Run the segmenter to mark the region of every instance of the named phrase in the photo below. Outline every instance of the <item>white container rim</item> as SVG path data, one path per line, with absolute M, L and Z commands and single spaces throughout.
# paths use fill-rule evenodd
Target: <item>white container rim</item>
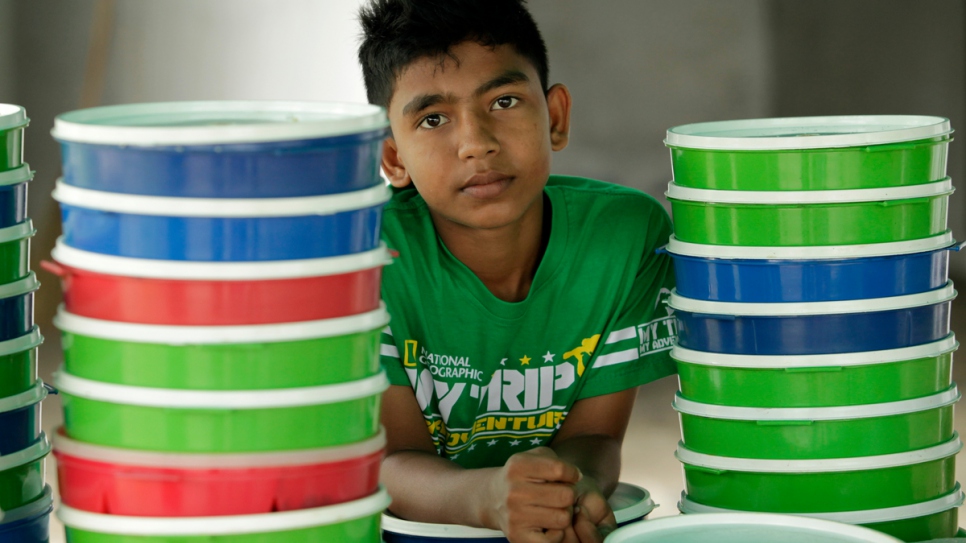
M 179 261 L 132 258 L 101 254 L 77 249 L 66 244 L 61 236 L 51 254 L 52 258 L 60 264 L 81 270 L 108 275 L 169 280 L 241 281 L 271 279 L 294 279 L 345 274 L 385 266 L 393 261 L 384 243 L 375 249 L 359 253 L 323 258 L 294 260 L 237 262 Z
M 0 399 L 0 413 L 10 412 L 37 404 L 47 397 L 48 393 L 47 389 L 42 381 L 38 379 L 36 383 L 29 389 L 23 392 Z
M 344 317 L 311 321 L 275 324 L 232 326 L 184 326 L 135 324 L 89 318 L 70 313 L 61 305 L 53 322 L 63 332 L 109 340 L 169 345 L 173 346 L 272 343 L 327 338 L 371 331 L 383 328 L 389 323 L 390 318 L 384 303 L 380 303 L 379 309 L 365 313 Z M 3 354 L 3 343 L 0 343 L 0 354 Z
M 24 164 L 15 169 L 0 173 L 0 186 L 6 186 L 18 184 L 31 181 L 34 176 L 34 172 L 30 170 L 29 164 L 24 163 Z
M 769 473 L 814 473 L 863 471 L 907 466 L 930 462 L 954 456 L 962 449 L 963 445 L 956 433 L 952 439 L 940 445 L 914 451 L 874 456 L 841 458 L 794 460 L 774 459 L 754 459 L 718 456 L 695 452 L 686 448 L 683 443 L 679 443 L 675 455 L 678 460 L 685 464 L 723 471 Z
M 758 530 L 768 530 L 772 536 L 781 535 L 781 529 L 793 528 L 798 534 L 804 531 L 812 532 L 816 537 L 816 541 L 833 541 L 837 543 L 901 543 L 901 541 L 889 535 L 863 527 L 800 516 L 765 513 L 742 513 L 737 512 L 709 515 L 677 515 L 636 523 L 620 528 L 608 536 L 607 543 L 635 543 L 650 535 L 661 537 L 672 537 L 677 534 L 687 534 L 699 529 L 699 534 L 707 534 L 714 530 L 722 530 L 727 533 L 728 528 L 740 528 Z M 836 539 L 828 539 L 831 534 L 835 535 Z
M 62 368 L 55 375 L 55 385 L 61 393 L 100 402 L 124 405 L 165 408 L 202 409 L 226 410 L 231 409 L 245 410 L 294 407 L 330 404 L 357 400 L 379 394 L 388 389 L 389 383 L 384 371 L 364 379 L 337 384 L 284 389 L 211 391 L 139 387 L 94 381 L 68 374 Z
M 26 448 L 11 454 L 0 456 L 0 472 L 1 472 L 36 461 L 43 458 L 49 454 L 51 450 L 51 445 L 44 433 L 41 433 L 40 439 L 32 445 Z
M 62 179 L 58 181 L 51 197 L 62 204 L 106 212 L 176 218 L 190 217 L 205 218 L 265 218 L 319 216 L 355 211 L 383 205 L 391 198 L 391 192 L 385 184 L 380 183 L 367 189 L 330 195 L 299 197 L 247 199 L 241 198 L 189 198 L 134 195 L 86 189 L 66 184 Z
M 36 348 L 42 344 L 44 339 L 39 330 L 38 326 L 34 325 L 28 334 L 6 341 L 0 342 L 0 356 L 5 356 Z
M 378 514 L 390 504 L 390 497 L 383 487 L 377 493 L 362 499 L 340 504 L 301 510 L 248 515 L 207 517 L 135 517 L 103 514 L 81 511 L 62 504 L 57 512 L 57 516 L 67 527 L 96 533 L 138 536 L 193 536 L 202 537 L 277 532 L 318 527 L 346 522 Z
M 953 132 L 947 118 L 933 116 L 899 115 L 859 115 L 851 116 L 794 117 L 751 119 L 695 123 L 674 127 L 668 130 L 665 142 L 668 146 L 696 149 L 765 151 L 772 150 L 797 150 L 831 148 L 856 147 L 913 141 L 948 135 Z
M 782 370 L 788 368 L 834 368 L 879 365 L 941 356 L 957 350 L 959 345 L 952 332 L 944 339 L 926 344 L 896 349 L 847 353 L 812 355 L 742 355 L 715 353 L 691 350 L 677 345 L 672 349 L 671 357 L 681 362 L 704 366 L 753 369 Z
M 406 520 L 384 513 L 382 517 L 382 525 L 384 531 L 410 536 L 455 539 L 492 538 L 506 538 L 502 531 L 460 525 L 425 523 Z M 633 496 L 636 500 L 632 505 L 614 510 L 616 522 L 620 524 L 644 517 L 657 507 L 648 491 L 636 485 L 620 482 L 612 495 L 611 500 L 617 497 L 629 497 Z
M 896 521 L 927 516 L 944 512 L 962 506 L 966 498 L 958 482 L 956 483 L 954 492 L 936 499 L 909 505 L 870 510 L 821 513 L 794 513 L 796 515 L 849 524 L 869 524 Z M 679 510 L 684 514 L 707 513 L 730 513 L 739 511 L 703 505 L 689 500 L 685 492 L 682 492 L 682 497 L 679 503 Z
M 12 104 L 6 104 L 4 103 L 0 105 L 0 130 L 7 130 L 21 128 L 28 125 L 30 120 L 27 116 L 25 108 L 21 106 Z
M 8 298 L 25 295 L 40 289 L 40 282 L 38 281 L 34 272 L 30 272 L 28 276 L 23 279 L 8 284 L 0 285 L 0 299 Z
M 293 451 L 258 453 L 229 453 L 225 454 L 167 453 L 134 450 L 94 445 L 73 440 L 67 437 L 60 428 L 53 438 L 53 452 L 77 458 L 118 465 L 130 466 L 195 470 L 222 469 L 243 469 L 300 466 L 330 463 L 368 456 L 383 450 L 386 444 L 385 430 L 381 428 L 379 434 L 372 438 L 360 442 L 340 446 Z
M 27 238 L 33 237 L 36 233 L 31 219 L 24 220 L 25 221 L 9 227 L 4 228 L 0 228 L 0 243 L 5 243 L 13 241 L 18 241 Z
M 678 391 L 672 403 L 673 408 L 680 413 L 705 418 L 746 421 L 841 421 L 902 415 L 925 411 L 950 406 L 959 400 L 960 396 L 955 383 L 943 392 L 924 397 L 892 402 L 846 406 L 820 407 L 769 408 L 725 406 L 701 403 L 686 399 Z
M 678 295 L 675 288 L 669 299 L 669 306 L 675 310 L 710 315 L 753 317 L 791 317 L 875 312 L 908 309 L 948 302 L 956 298 L 957 294 L 950 280 L 944 287 L 921 293 L 891 297 L 855 300 L 815 302 L 775 303 L 748 303 L 707 301 L 688 298 Z
M 940 235 L 916 240 L 870 244 L 827 246 L 792 246 L 776 247 L 708 245 L 680 241 L 672 233 L 666 250 L 673 255 L 715 259 L 752 260 L 838 260 L 854 258 L 897 256 L 928 252 L 943 249 L 952 250 L 956 248 L 956 242 L 950 230 Z
M 692 202 L 714 204 L 804 205 L 815 204 L 880 203 L 902 200 L 948 196 L 954 192 L 950 178 L 946 177 L 941 181 L 919 185 L 882 188 L 838 190 L 789 191 L 752 191 L 701 189 L 685 187 L 670 182 L 665 194 L 669 199 Z
M 324 138 L 385 129 L 389 125 L 385 110 L 376 105 L 355 103 L 281 101 L 184 101 L 105 106 L 78 110 L 58 115 L 55 119 L 52 134 L 56 140 L 80 143 L 144 147 L 254 143 Z
M 0 510 L 0 528 L 5 524 L 13 523 L 17 521 L 31 518 L 46 512 L 51 509 L 53 504 L 52 489 L 49 485 L 45 485 L 41 498 L 20 507 L 6 511 Z

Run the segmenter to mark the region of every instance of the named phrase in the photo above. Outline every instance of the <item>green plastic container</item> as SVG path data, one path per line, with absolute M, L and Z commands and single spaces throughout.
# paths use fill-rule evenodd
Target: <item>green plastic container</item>
M 23 163 L 23 142 L 24 128 L 29 124 L 29 120 L 23 107 L 10 104 L 0 104 L 0 171 L 11 170 L 20 167 Z
M 677 364 L 682 396 L 693 401 L 715 405 L 753 407 L 826 407 L 894 402 L 928 396 L 942 392 L 951 386 L 953 354 L 959 344 L 951 333 L 946 339 L 929 344 L 893 350 L 821 355 L 775 356 L 734 355 L 695 351 L 676 346 L 670 354 Z
M 381 330 L 388 324 L 389 316 L 383 307 L 376 311 L 344 318 L 307 322 L 250 326 L 154 326 L 104 321 L 77 316 L 61 309 L 54 322 L 62 331 L 66 371 L 71 375 L 97 381 L 135 386 L 177 389 L 215 390 L 252 390 L 307 387 L 342 383 L 370 377 L 380 372 L 379 354 Z
M 945 177 L 949 142 L 952 131 L 948 120 L 940 117 L 914 116 L 843 116 L 763 119 L 699 123 L 670 128 L 665 142 L 670 149 L 675 183 L 683 186 L 708 189 L 766 191 L 839 190 L 915 185 L 937 181 Z
M 381 394 L 389 385 L 384 372 L 362 380 L 341 384 L 288 389 L 231 391 L 199 391 L 125 386 L 89 380 L 61 372 L 56 375 L 55 383 L 62 397 L 66 432 L 69 438 L 96 445 L 162 452 L 203 453 L 258 452 L 317 448 L 344 445 L 372 438 L 379 433 L 379 413 Z
M 69 543 L 377 543 L 381 541 L 380 514 L 391 503 L 384 489 L 376 494 L 353 502 L 302 510 L 239 516 L 173 518 L 117 516 L 85 512 L 62 505 L 56 513 L 66 528 Z
M 43 433 L 40 439 L 33 445 L 18 452 L 0 457 L 0 512 L 20 507 L 42 497 L 44 493 L 44 460 L 51 450 L 51 445 Z
M 683 463 L 687 494 L 693 501 L 713 507 L 749 511 L 766 509 L 771 512 L 803 514 L 869 510 L 895 507 L 933 500 L 955 492 L 955 456 L 963 446 L 957 436 L 948 442 L 937 446 L 910 452 L 878 456 L 811 460 L 765 460 L 707 455 L 695 452 L 680 445 L 675 456 Z
M 0 228 L 0 284 L 11 283 L 25 278 L 29 275 L 30 239 L 37 233 L 29 219 L 25 222 L 6 228 Z
M 802 408 L 766 408 L 721 406 L 694 402 L 677 395 L 672 405 L 679 412 L 684 444 L 691 450 L 706 454 L 753 459 L 821 459 L 871 456 L 898 453 L 935 446 L 947 441 L 954 436 L 953 418 L 954 404 L 960 397 L 957 387 L 953 386 L 941 393 L 903 401 L 853 406 Z
M 8 341 L 0 342 L 0 398 L 11 396 L 27 391 L 36 385 L 38 376 L 37 371 L 37 349 L 43 342 L 43 338 L 39 331 L 39 328 L 35 326 L 29 334 Z
M 916 542 L 940 538 L 954 537 L 958 530 L 958 508 L 964 504 L 964 494 L 957 483 L 954 493 L 932 500 L 903 506 L 865 511 L 855 511 L 831 513 L 809 513 L 803 516 L 850 524 L 860 525 L 883 532 L 907 542 Z M 692 501 L 682 492 L 682 498 L 678 505 L 679 510 L 685 514 L 734 513 L 739 511 L 706 506 Z
M 757 192 L 711 190 L 687 188 L 671 183 L 666 194 L 671 203 L 676 237 L 679 241 L 702 244 L 733 246 L 825 246 L 900 242 L 940 235 L 946 230 L 948 201 L 953 191 L 949 178 L 938 182 L 907 187 L 831 191 Z

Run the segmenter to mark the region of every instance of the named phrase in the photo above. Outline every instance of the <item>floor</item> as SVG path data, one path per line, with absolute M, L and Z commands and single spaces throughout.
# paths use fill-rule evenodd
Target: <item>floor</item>
M 670 377 L 641 387 L 624 445 L 622 480 L 647 488 L 660 507 L 651 514 L 652 518 L 678 514 L 676 504 L 683 489 L 682 469 L 673 454 L 680 437 L 678 419 L 670 405 L 678 385 L 676 377 Z M 60 363 L 61 356 L 58 337 L 47 329 L 45 343 L 41 349 L 41 378 L 52 383 L 52 373 Z M 62 422 L 59 398 L 53 396 L 44 402 L 43 424 L 49 436 Z M 953 327 L 959 337 L 966 337 L 966 296 L 953 304 Z M 957 431 L 966 436 L 966 403 L 960 402 L 957 406 Z M 63 527 L 52 517 L 50 543 L 65 543 Z M 46 465 L 48 481 L 56 490 L 56 460 L 51 456 Z M 966 383 L 966 365 L 954 365 L 955 381 Z M 957 471 L 962 474 L 966 468 L 966 454 L 957 457 Z

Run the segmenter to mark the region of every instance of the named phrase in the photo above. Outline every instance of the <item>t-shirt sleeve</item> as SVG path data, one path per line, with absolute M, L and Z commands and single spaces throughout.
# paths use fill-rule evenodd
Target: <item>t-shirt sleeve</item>
M 650 216 L 644 251 L 631 287 L 615 323 L 601 335 L 588 369 L 588 375 L 578 399 L 604 395 L 635 387 L 675 373 L 676 369 L 669 352 L 675 344 L 677 332 L 672 310 L 665 304 L 675 283 L 671 258 L 666 252 L 656 253 L 657 249 L 667 244 L 672 229 L 670 220 L 663 208 L 654 203 L 656 210 Z
M 380 362 L 386 373 L 390 384 L 395 385 L 412 386 L 410 378 L 405 369 L 403 357 L 405 346 L 401 348 L 395 344 L 391 329 L 388 325 L 382 332 L 380 342 Z

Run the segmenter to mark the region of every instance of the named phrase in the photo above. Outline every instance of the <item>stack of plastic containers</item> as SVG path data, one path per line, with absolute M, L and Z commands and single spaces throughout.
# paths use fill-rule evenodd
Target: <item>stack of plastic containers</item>
M 379 334 L 389 320 L 380 302 L 380 273 L 390 257 L 379 241 L 381 209 L 389 194 L 378 174 L 379 156 L 388 125 L 383 109 L 365 105 L 258 102 L 187 102 L 104 107 L 67 113 L 57 118 L 53 134 L 62 143 L 64 174 L 53 195 L 61 203 L 64 233 L 46 266 L 62 278 L 66 300 L 55 322 L 63 334 L 65 362 L 56 382 L 64 400 L 65 427 L 54 440 L 63 505 L 59 512 L 71 541 L 180 542 L 379 542 L 379 519 L 389 500 L 377 482 L 385 440 L 378 420 L 380 396 L 388 384 L 378 361 Z
M 957 509 L 964 501 L 954 473 L 954 457 L 962 446 L 953 428 L 953 405 L 960 396 L 951 378 L 952 353 L 958 346 L 949 328 L 950 304 L 956 294 L 948 277 L 948 253 L 958 248 L 947 229 L 947 204 L 953 187 L 945 172 L 951 131 L 947 119 L 915 116 L 868 116 L 753 120 L 694 124 L 668 130 L 674 174 L 667 194 L 672 206 L 676 233 L 667 247 L 675 262 L 678 286 L 670 301 L 679 328 L 678 344 L 671 354 L 678 364 L 681 389 L 673 404 L 680 416 L 683 438 L 677 454 L 684 466 L 687 492 L 680 505 L 685 513 L 735 511 L 789 513 L 870 526 L 910 542 L 954 535 L 957 530 Z
M 37 350 L 43 339 L 33 319 L 34 294 L 40 285 L 29 266 L 30 239 L 35 233 L 31 220 L 26 216 L 27 185 L 34 175 L 23 161 L 23 143 L 24 131 L 29 121 L 23 107 L 0 103 L 0 543 L 40 543 L 48 541 L 49 516 L 52 509 L 51 492 L 44 479 L 44 460 L 50 451 L 49 441 L 41 430 L 41 403 L 47 394 L 46 386 L 38 379 Z

